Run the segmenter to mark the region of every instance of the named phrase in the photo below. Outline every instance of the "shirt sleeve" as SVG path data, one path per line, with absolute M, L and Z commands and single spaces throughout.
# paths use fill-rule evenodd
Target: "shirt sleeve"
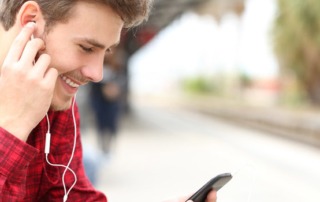
M 8 191 L 11 192 L 15 190 L 19 190 L 21 185 L 26 183 L 25 182 L 27 172 L 27 168 L 29 164 L 35 157 L 39 151 L 33 147 L 17 138 L 13 135 L 4 129 L 0 127 L 0 196 L 2 196 L 4 191 Z M 16 183 L 8 183 L 8 177 L 13 173 L 17 171 L 19 171 L 19 176 L 15 177 Z

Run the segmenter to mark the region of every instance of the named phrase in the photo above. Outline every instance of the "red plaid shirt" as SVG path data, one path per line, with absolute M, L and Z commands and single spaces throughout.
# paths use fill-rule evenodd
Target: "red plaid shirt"
M 15 137 L 4 129 L 0 128 L 0 202 L 28 202 L 43 201 L 47 202 L 52 201 L 62 201 L 64 195 L 64 191 L 61 178 L 65 168 L 51 166 L 46 162 L 44 153 L 45 137 L 47 130 L 47 122 L 45 117 L 30 134 L 26 143 Z M 74 127 L 71 109 L 60 112 L 55 112 L 51 111 L 48 113 L 50 121 L 51 131 L 51 142 L 49 160 L 51 163 L 67 165 L 70 158 L 73 146 L 74 132 Z M 85 174 L 82 158 L 82 149 L 79 128 L 79 115 L 77 106 L 75 106 L 75 112 L 77 123 L 77 141 L 75 153 L 70 168 L 74 170 L 77 176 L 77 183 L 71 191 L 68 197 L 68 201 L 95 202 L 103 202 L 107 201 L 106 197 L 101 193 L 95 190 L 89 181 Z M 65 181 L 68 190 L 74 181 L 73 174 L 67 171 Z

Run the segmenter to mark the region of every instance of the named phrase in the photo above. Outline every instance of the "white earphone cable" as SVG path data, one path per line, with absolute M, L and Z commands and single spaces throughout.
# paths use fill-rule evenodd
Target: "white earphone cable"
M 74 111 L 74 107 L 76 98 L 76 94 L 73 99 L 72 108 L 72 115 L 74 127 L 74 140 L 72 152 L 68 163 L 66 167 L 62 176 L 62 181 L 65 189 L 65 175 L 67 171 L 68 170 L 74 156 L 74 154 L 76 146 L 76 142 L 77 130 L 75 116 Z M 76 183 L 77 179 L 76 174 L 75 176 L 75 180 L 73 184 L 69 189 L 66 194 L 64 198 L 64 202 L 66 201 L 69 193 Z M 66 192 L 66 189 L 65 190 Z
M 76 146 L 76 142 L 77 130 L 75 116 L 74 112 L 74 108 L 76 97 L 76 95 L 75 95 L 73 100 L 72 107 L 72 115 L 74 127 L 74 139 L 72 151 L 70 158 L 67 165 L 58 164 L 54 164 L 49 161 L 48 156 L 48 155 L 50 151 L 50 143 L 51 139 L 50 126 L 50 121 L 47 113 L 46 116 L 48 127 L 48 129 L 46 134 L 45 147 L 45 152 L 46 160 L 49 165 L 57 167 L 61 167 L 65 168 L 65 169 L 62 176 L 62 182 L 64 190 L 64 193 L 63 202 L 66 202 L 68 198 L 68 196 L 70 192 L 75 185 L 77 181 L 77 177 L 74 171 L 69 167 L 73 159 Z M 65 182 L 65 175 L 67 171 L 68 170 L 72 173 L 74 177 L 74 181 L 70 188 L 67 190 Z

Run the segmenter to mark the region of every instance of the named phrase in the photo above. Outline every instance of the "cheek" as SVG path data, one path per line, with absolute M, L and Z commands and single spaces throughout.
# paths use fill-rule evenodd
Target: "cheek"
M 56 68 L 59 72 L 60 73 L 62 73 L 70 71 L 75 68 L 74 67 L 75 65 L 76 67 L 78 62 L 77 58 L 77 54 L 76 50 L 73 50 L 73 47 L 66 41 L 62 42 L 62 41 L 58 42 L 56 42 L 60 40 L 51 40 L 52 37 L 48 38 L 47 37 L 46 44 L 45 53 L 47 53 L 51 58 L 51 62 L 50 67 Z
M 51 56 L 51 62 L 50 66 L 57 69 L 60 72 L 58 73 L 63 73 L 75 70 L 76 69 L 81 66 L 81 64 L 80 66 L 81 61 L 75 52 L 65 49 L 57 50 L 53 50 L 53 51 L 49 49 L 47 53 L 48 54 Z

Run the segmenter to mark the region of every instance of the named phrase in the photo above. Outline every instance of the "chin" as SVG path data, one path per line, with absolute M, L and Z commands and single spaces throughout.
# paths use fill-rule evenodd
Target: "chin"
M 62 111 L 66 110 L 70 108 L 72 103 L 72 99 L 71 99 L 67 101 L 59 101 L 53 100 L 53 102 L 51 104 L 50 109 L 54 111 Z

